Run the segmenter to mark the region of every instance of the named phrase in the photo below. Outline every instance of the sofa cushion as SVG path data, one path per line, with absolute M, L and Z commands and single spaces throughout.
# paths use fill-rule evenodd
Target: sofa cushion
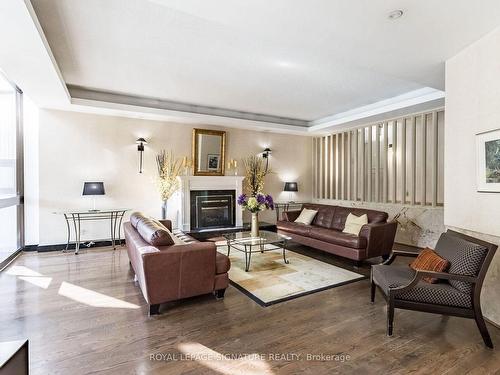
M 155 246 L 169 246 L 175 244 L 168 230 L 163 225 L 159 224 L 152 219 L 144 218 L 138 221 L 136 229 L 142 238 L 149 244 Z
M 356 216 L 361 216 L 364 214 L 366 214 L 368 218 L 368 223 L 381 223 L 386 222 L 388 218 L 388 213 L 380 211 L 357 208 L 351 207 L 346 207 L 336 206 L 335 210 L 335 214 L 332 221 L 330 228 L 332 228 L 341 231 L 344 229 L 346 220 L 349 214 L 351 213 Z
M 230 262 L 229 258 L 225 255 L 218 252 L 216 254 L 216 274 L 222 274 L 228 272 L 230 268 Z
M 470 295 L 464 293 L 445 282 L 436 284 L 432 284 L 420 281 L 415 287 L 407 291 L 396 294 L 396 299 L 442 305 L 471 308 L 471 299 Z M 415 275 L 415 271 L 408 266 L 388 265 L 374 265 L 372 268 L 372 276 L 376 284 L 380 286 L 385 295 L 389 295 L 389 289 L 403 286 L 409 284 Z
M 362 216 L 357 216 L 350 213 L 347 218 L 345 224 L 345 226 L 343 230 L 344 233 L 349 233 L 358 236 L 360 232 L 363 225 L 368 224 L 368 218 L 366 214 L 360 215 Z
M 486 247 L 466 240 L 448 233 L 443 233 L 437 242 L 435 251 L 442 257 L 446 259 L 450 262 L 449 273 L 471 276 L 477 276 L 488 251 Z M 472 293 L 472 283 L 454 280 L 450 280 L 450 284 L 464 293 Z
M 303 207 L 304 208 L 310 209 L 318 211 L 311 225 L 327 228 L 329 228 L 333 219 L 336 206 L 325 205 L 319 204 L 304 204 Z
M 300 223 L 285 221 L 277 221 L 277 229 L 296 234 L 303 236 L 309 236 L 312 227 L 311 226 Z
M 144 219 L 146 219 L 146 217 L 143 213 L 139 212 L 134 212 L 130 215 L 130 219 L 129 220 L 132 226 L 136 229 L 137 229 L 137 226 L 138 222 Z
M 308 225 L 310 225 L 314 219 L 318 211 L 305 208 L 303 208 L 299 216 L 294 222 L 298 223 L 302 223 Z
M 310 237 L 322 241 L 346 247 L 358 249 L 365 249 L 367 245 L 367 241 L 366 238 L 330 229 L 318 227 L 313 226 L 310 232 Z

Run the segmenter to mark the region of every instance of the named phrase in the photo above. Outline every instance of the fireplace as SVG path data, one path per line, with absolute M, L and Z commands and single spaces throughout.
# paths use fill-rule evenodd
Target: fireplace
M 235 190 L 192 190 L 190 193 L 191 212 L 190 213 L 190 226 L 191 230 L 195 230 L 215 228 L 235 227 Z

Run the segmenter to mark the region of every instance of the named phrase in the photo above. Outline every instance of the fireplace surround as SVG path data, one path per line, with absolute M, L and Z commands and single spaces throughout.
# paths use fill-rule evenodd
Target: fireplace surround
M 242 183 L 245 176 L 180 176 L 180 190 L 179 199 L 180 197 L 178 228 L 185 232 L 195 231 L 196 223 L 191 218 L 193 210 L 192 206 L 191 195 L 196 196 L 200 194 L 199 192 L 216 191 L 230 191 L 234 192 L 233 207 L 233 213 L 232 224 L 226 227 L 234 226 L 238 227 L 243 225 L 242 214 L 242 210 L 235 206 L 236 199 L 242 192 Z M 215 230 L 222 227 L 213 222 L 213 226 L 199 230 Z M 218 205 L 215 203 L 206 203 L 209 208 Z M 215 216 L 215 211 L 213 215 L 209 215 L 209 222 L 211 217 Z M 219 213 L 224 214 L 221 207 Z
M 198 190 L 190 191 L 190 201 L 191 205 L 190 222 L 191 231 L 196 230 L 216 228 L 235 227 L 235 189 L 231 190 Z

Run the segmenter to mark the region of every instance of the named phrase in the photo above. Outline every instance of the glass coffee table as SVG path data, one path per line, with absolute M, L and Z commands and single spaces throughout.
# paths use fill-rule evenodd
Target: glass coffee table
M 231 248 L 245 253 L 245 271 L 248 272 L 250 267 L 251 257 L 252 253 L 263 253 L 267 251 L 282 249 L 283 259 L 285 264 L 289 264 L 289 262 L 286 258 L 286 247 L 287 241 L 291 240 L 291 237 L 269 231 L 261 230 L 259 233 L 259 237 L 252 237 L 251 232 L 248 231 L 244 232 L 239 232 L 227 233 L 223 235 L 227 243 L 227 255 L 229 256 Z M 275 245 L 271 246 L 266 248 L 266 245 Z

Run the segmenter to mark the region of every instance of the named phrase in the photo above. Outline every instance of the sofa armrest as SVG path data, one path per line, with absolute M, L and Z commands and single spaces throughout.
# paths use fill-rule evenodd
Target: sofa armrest
M 299 216 L 301 212 L 301 210 L 293 210 L 289 211 L 284 211 L 282 214 L 282 220 L 286 221 L 291 222 L 295 221 Z
M 398 223 L 395 221 L 391 221 L 393 222 L 367 224 L 362 227 L 359 236 L 367 239 L 366 257 L 369 258 L 379 256 L 388 255 L 391 253 L 394 242 L 397 227 Z
M 171 220 L 161 219 L 163 220 L 158 220 L 161 224 L 165 226 L 171 233 L 172 229 L 172 222 Z
M 197 242 L 188 244 L 158 247 L 159 251 L 142 255 L 142 260 L 144 272 L 146 290 L 149 304 L 156 304 L 187 297 L 209 293 L 213 291 L 216 271 L 216 245 L 212 242 Z

